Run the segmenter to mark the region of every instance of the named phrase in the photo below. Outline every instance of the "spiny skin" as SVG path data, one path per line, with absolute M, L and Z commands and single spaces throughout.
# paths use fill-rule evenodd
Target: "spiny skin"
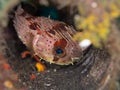
M 38 17 L 32 16 L 24 11 L 21 7 L 20 5 L 15 13 L 14 26 L 18 35 L 21 40 L 28 48 L 32 53 L 47 61 L 51 63 L 54 63 L 60 65 L 67 65 L 73 63 L 77 58 L 78 60 L 82 52 L 77 42 L 75 42 L 72 38 L 72 36 L 76 33 L 75 30 L 66 24 L 62 22 L 58 21 L 55 21 L 48 18 L 42 17 Z

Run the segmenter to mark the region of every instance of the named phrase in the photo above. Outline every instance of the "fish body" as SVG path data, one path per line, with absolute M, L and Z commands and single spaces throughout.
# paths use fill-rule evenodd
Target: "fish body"
M 82 51 L 77 41 L 74 41 L 72 37 L 76 32 L 73 28 L 63 22 L 52 20 L 48 18 L 42 17 L 33 16 L 24 11 L 21 6 L 19 6 L 15 13 L 14 24 L 15 29 L 18 35 L 18 36 L 21 40 L 34 55 L 36 55 L 41 58 L 51 63 L 54 63 L 60 65 L 66 65 L 70 64 L 79 59 L 82 53 Z

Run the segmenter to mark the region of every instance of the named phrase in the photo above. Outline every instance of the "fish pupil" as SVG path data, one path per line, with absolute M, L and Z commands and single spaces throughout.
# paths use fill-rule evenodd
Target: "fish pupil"
M 61 48 L 57 48 L 56 50 L 56 54 L 60 54 L 59 55 L 63 53 L 63 50 Z

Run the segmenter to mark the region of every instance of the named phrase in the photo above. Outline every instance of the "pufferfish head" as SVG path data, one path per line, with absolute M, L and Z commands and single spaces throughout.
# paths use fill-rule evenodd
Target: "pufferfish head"
M 45 27 L 48 27 L 48 30 L 43 32 L 42 34 L 38 35 L 36 35 L 33 41 L 33 45 L 34 51 L 38 56 L 43 58 L 45 60 L 51 63 L 57 64 L 60 65 L 65 65 L 74 64 L 72 63 L 80 59 L 81 55 L 82 55 L 82 51 L 77 41 L 74 41 L 72 37 L 76 32 L 74 29 L 62 22 L 57 21 L 53 21 L 51 26 L 50 28 L 49 25 L 50 24 L 52 23 L 47 23 L 49 24 Z

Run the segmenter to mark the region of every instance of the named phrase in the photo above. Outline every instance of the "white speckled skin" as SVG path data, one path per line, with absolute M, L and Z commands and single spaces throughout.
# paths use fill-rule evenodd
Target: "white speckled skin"
M 51 63 L 53 63 L 61 65 L 67 65 L 72 63 L 81 56 L 82 51 L 81 50 L 78 43 L 72 39 L 72 37 L 75 32 L 75 30 L 66 24 L 62 22 L 52 20 L 48 18 L 42 17 L 36 17 L 32 16 L 24 11 L 21 7 L 22 6 L 19 6 L 15 14 L 14 25 L 15 28 L 18 35 L 18 36 L 21 40 L 28 48 L 33 54 L 35 54 L 41 58 L 42 58 L 47 61 Z M 63 51 L 63 53 L 59 55 L 57 55 L 55 51 L 57 47 L 61 48 Z

